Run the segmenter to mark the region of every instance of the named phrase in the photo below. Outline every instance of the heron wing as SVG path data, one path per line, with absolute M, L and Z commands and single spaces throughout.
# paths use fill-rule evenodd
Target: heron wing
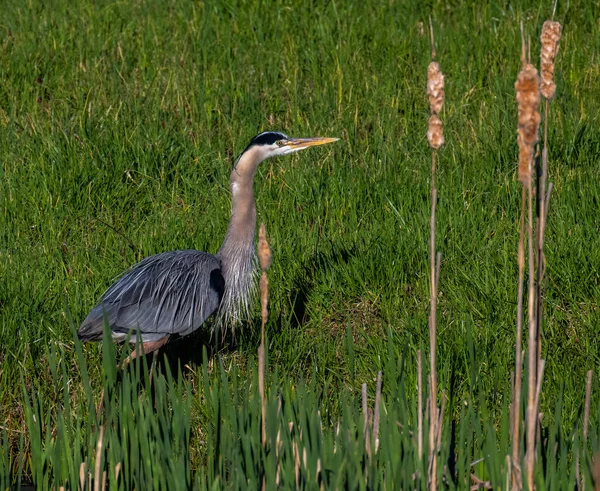
M 144 342 L 159 339 L 165 336 L 174 334 L 185 335 L 197 329 L 219 306 L 224 290 L 224 283 L 219 260 L 214 256 L 200 251 L 186 250 L 159 254 L 147 258 L 138 263 L 106 291 L 100 302 L 90 313 L 81 325 L 79 332 L 80 339 L 89 340 L 99 340 L 102 336 L 104 318 L 108 321 L 115 339 L 122 341 L 131 330 L 133 334 L 139 332 Z

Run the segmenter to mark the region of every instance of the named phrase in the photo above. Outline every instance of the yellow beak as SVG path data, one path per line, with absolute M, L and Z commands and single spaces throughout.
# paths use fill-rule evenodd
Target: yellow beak
M 309 147 L 327 144 L 339 140 L 339 138 L 315 137 L 317 138 L 291 138 L 285 141 L 285 146 L 291 147 L 295 150 L 301 150 Z

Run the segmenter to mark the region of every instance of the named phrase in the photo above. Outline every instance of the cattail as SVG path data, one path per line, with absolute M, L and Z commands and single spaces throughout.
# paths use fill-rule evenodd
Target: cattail
M 554 82 L 554 59 L 558 52 L 562 27 L 559 22 L 547 20 L 543 23 L 541 38 L 541 92 L 544 97 L 551 100 L 555 94 L 556 86 Z
M 429 118 L 429 122 L 428 127 L 427 136 L 429 143 L 432 148 L 437 149 L 441 147 L 444 143 L 443 130 L 442 120 L 435 114 Z
M 259 261 L 261 266 L 262 272 L 260 280 L 261 308 L 261 315 L 262 319 L 261 328 L 261 343 L 258 350 L 258 374 L 259 378 L 258 382 L 261 401 L 261 415 L 262 429 L 261 434 L 262 444 L 266 445 L 266 409 L 265 386 L 265 327 L 268 316 L 268 311 L 267 307 L 268 301 L 268 280 L 266 272 L 271 263 L 271 253 L 269 245 L 266 238 L 266 227 L 262 222 L 259 230 L 258 253 Z M 263 479 L 263 488 L 265 487 Z
M 266 322 L 267 315 L 268 286 L 268 281 L 266 271 L 270 266 L 271 262 L 271 251 L 266 238 L 266 229 L 264 224 L 262 222 L 259 230 L 258 253 L 260 265 L 263 272 L 260 281 L 261 301 L 263 326 Z
M 444 100 L 444 76 L 437 62 L 432 61 L 428 67 L 428 72 L 427 93 L 429 97 L 431 115 L 429 122 L 427 136 L 430 146 L 435 149 L 440 148 L 444 142 L 442 120 L 436 115 L 441 111 Z
M 259 260 L 262 271 L 266 271 L 270 267 L 271 261 L 271 253 L 269 245 L 266 238 L 266 228 L 263 222 L 261 225 L 259 231 L 258 252 Z
M 427 93 L 429 97 L 431 113 L 436 114 L 440 113 L 444 102 L 444 76 L 440 69 L 439 63 L 432 61 L 428 67 L 428 72 Z
M 533 65 L 526 63 L 521 70 L 515 83 L 516 95 L 518 103 L 518 135 L 519 159 L 518 175 L 521 183 L 525 186 L 527 186 L 531 177 L 531 169 L 534 153 L 534 148 L 535 144 L 538 140 L 538 133 L 541 117 L 538 109 L 540 101 L 539 80 L 538 74 L 536 69 Z
M 431 115 L 428 122 L 427 138 L 432 149 L 431 182 L 431 209 L 430 232 L 430 273 L 431 277 L 429 329 L 430 339 L 430 394 L 428 411 L 430 415 L 429 424 L 429 456 L 428 477 L 429 489 L 437 489 L 437 466 L 436 425 L 440 424 L 439 431 L 441 431 L 441 418 L 438 424 L 437 389 L 436 346 L 436 328 L 437 294 L 435 236 L 437 190 L 435 184 L 436 152 L 444 143 L 442 122 L 438 115 L 442 108 L 444 100 L 444 76 L 437 62 L 433 61 L 428 65 L 427 93 L 429 98 Z M 432 22 L 430 17 L 431 49 L 432 60 L 435 59 L 435 45 Z

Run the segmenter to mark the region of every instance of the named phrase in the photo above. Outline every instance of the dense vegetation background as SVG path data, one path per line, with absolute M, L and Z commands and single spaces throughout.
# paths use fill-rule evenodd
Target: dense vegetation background
M 215 253 L 225 233 L 230 210 L 228 179 L 234 158 L 257 132 L 273 128 L 295 136 L 340 136 L 339 143 L 262 164 L 255 185 L 259 218 L 266 223 L 274 259 L 270 274 L 269 367 L 292 389 L 307 380 L 327 426 L 336 423 L 366 381 L 372 393 L 376 374 L 392 357 L 402 358 L 406 401 L 415 402 L 415 351 L 427 348 L 430 154 L 425 135 L 428 112 L 425 83 L 430 54 L 428 15 L 434 20 L 438 60 L 446 76 L 445 136 L 438 167 L 438 248 L 442 254 L 438 324 L 438 366 L 440 383 L 450 396 L 446 418 L 459 417 L 463 401 L 475 401 L 489 412 L 484 421 L 497 428 L 509 403 L 514 356 L 520 184 L 516 180 L 516 109 L 514 83 L 519 67 L 521 21 L 531 40 L 532 59 L 538 61 L 540 27 L 553 8 L 549 2 L 310 2 L 213 1 L 39 2 L 33 0 L 0 9 L 0 430 L 5 433 L 5 467 L 31 475 L 26 458 L 32 452 L 25 394 L 37 394 L 51 423 L 70 397 L 72 418 L 85 422 L 88 406 L 72 331 L 121 272 L 150 254 L 189 247 Z M 547 277 L 543 356 L 547 361 L 541 403 L 546 425 L 554 423 L 557 404 L 562 408 L 559 427 L 570 430 L 580 420 L 587 371 L 600 369 L 600 130 L 600 5 L 594 1 L 559 2 L 556 17 L 564 27 L 557 67 L 557 96 L 551 105 L 549 180 L 554 183 L 546 237 Z M 173 369 L 186 366 L 173 383 L 191 400 L 190 464 L 195 473 L 207 460 L 202 434 L 210 418 L 203 402 L 202 370 L 222 365 L 230 375 L 213 382 L 251 390 L 260 321 L 258 304 L 252 321 L 236 332 L 235 340 L 217 346 L 205 331 L 166 350 Z M 104 378 L 101 347 L 83 346 L 93 398 L 98 398 Z M 600 391 L 593 390 L 592 424 L 598 426 Z M 384 394 L 397 389 L 384 381 Z

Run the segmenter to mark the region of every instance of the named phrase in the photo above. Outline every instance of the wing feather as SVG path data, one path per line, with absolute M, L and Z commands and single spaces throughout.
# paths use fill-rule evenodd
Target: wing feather
M 89 340 L 100 340 L 102 335 L 105 316 L 116 339 L 123 339 L 130 330 L 139 332 L 145 343 L 172 334 L 186 335 L 200 327 L 210 315 L 218 309 L 224 290 L 224 281 L 219 260 L 214 256 L 200 251 L 186 250 L 164 253 L 148 257 L 134 266 L 106 291 L 100 302 L 90 313 L 81 325 L 79 332 L 80 339 Z

